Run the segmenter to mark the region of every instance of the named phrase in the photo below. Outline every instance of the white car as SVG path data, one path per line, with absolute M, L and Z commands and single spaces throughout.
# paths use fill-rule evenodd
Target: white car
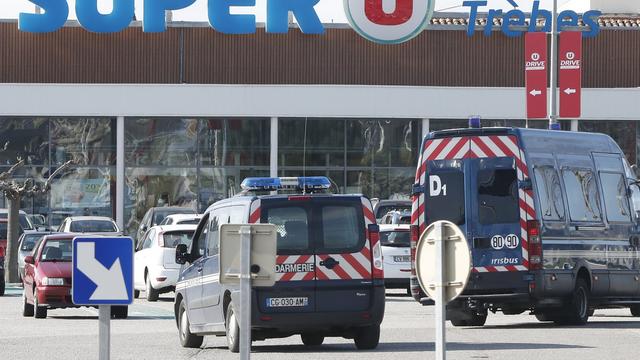
M 384 267 L 385 285 L 386 289 L 406 289 L 410 293 L 411 256 L 410 249 L 410 225 L 394 224 L 396 225 L 386 225 L 380 224 L 380 241 L 382 250 Z
M 71 216 L 73 217 L 68 217 L 59 225 L 58 232 L 89 233 L 95 233 L 115 235 L 121 235 L 121 232 L 114 220 L 108 217 L 94 216 Z
M 202 215 L 198 214 L 173 214 L 165 217 L 165 219 L 158 225 L 197 225 L 202 217 Z
M 19 223 L 22 228 L 23 232 L 26 233 L 36 232 L 37 230 L 29 218 L 25 211 L 21 210 L 19 210 Z M 8 209 L 4 208 L 0 208 L 0 219 L 4 219 L 8 218 Z
M 176 246 L 180 244 L 190 245 L 192 237 L 198 225 L 170 225 L 162 226 L 158 225 L 150 228 L 142 237 L 138 243 L 136 250 L 134 261 L 134 296 L 138 298 L 141 290 L 146 292 L 146 297 L 148 301 L 156 301 L 161 293 L 174 291 L 179 274 L 181 266 L 175 262 Z

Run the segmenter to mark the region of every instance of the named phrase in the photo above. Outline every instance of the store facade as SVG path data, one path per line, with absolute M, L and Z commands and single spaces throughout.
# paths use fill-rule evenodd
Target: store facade
M 9 51 L 0 57 L 5 66 L 0 67 L 0 146 L 0 167 L 6 170 L 18 157 L 26 160 L 20 176 L 42 178 L 65 161 L 74 159 L 74 165 L 54 183 L 50 194 L 23 200 L 23 210 L 45 214 L 53 226 L 70 214 L 112 215 L 130 234 L 150 206 L 177 205 L 204 210 L 211 202 L 237 194 L 241 180 L 248 176 L 278 176 L 329 175 L 337 192 L 360 193 L 379 198 L 408 198 L 421 139 L 428 131 L 466 127 L 469 115 L 481 115 L 484 126 L 548 127 L 545 121 L 524 121 L 523 40 L 498 35 L 467 38 L 464 26 L 435 17 L 428 31 L 404 45 L 383 46 L 364 41 L 347 28 L 329 28 L 324 36 L 256 34 L 239 37 L 223 36 L 196 24 L 179 24 L 162 34 L 144 34 L 136 27 L 110 36 L 90 34 L 72 24 L 55 34 L 33 36 L 17 32 L 14 23 L 0 23 L 0 38 Z M 637 163 L 640 90 L 640 27 L 612 28 L 603 25 L 602 37 L 585 40 L 584 106 L 582 120 L 562 120 L 563 130 L 605 132 L 619 143 L 631 163 Z

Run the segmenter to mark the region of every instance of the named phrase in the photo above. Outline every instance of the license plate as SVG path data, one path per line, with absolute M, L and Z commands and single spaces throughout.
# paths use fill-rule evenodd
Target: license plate
M 410 260 L 410 255 L 404 255 L 406 256 L 393 256 L 393 260 L 394 262 L 398 262 L 403 263 L 412 261 Z
M 266 298 L 266 307 L 303 307 L 308 306 L 309 302 L 307 297 L 289 297 L 285 298 Z

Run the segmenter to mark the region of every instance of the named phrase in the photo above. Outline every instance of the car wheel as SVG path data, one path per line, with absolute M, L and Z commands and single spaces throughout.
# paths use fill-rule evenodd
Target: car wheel
M 323 335 L 319 334 L 301 334 L 301 339 L 304 345 L 309 346 L 318 346 L 322 345 L 323 342 L 325 337 Z
M 198 336 L 191 333 L 189 329 L 189 322 L 185 306 L 183 301 L 181 301 L 179 309 L 179 333 L 180 341 L 182 346 L 188 348 L 198 348 L 202 345 L 204 336 Z
M 238 324 L 238 320 L 235 312 L 233 302 L 228 305 L 225 321 L 225 326 L 227 343 L 229 350 L 233 353 L 238 353 L 240 344 L 240 332 Z
M 148 301 L 150 302 L 154 302 L 158 300 L 159 296 L 159 294 L 157 290 L 152 287 L 151 281 L 148 276 L 145 278 L 146 282 L 146 296 Z
M 115 318 L 116 319 L 126 319 L 128 316 L 128 306 L 111 306 L 111 317 Z
M 555 323 L 561 325 L 583 325 L 587 323 L 589 316 L 589 290 L 586 281 L 580 277 L 576 282 L 576 286 L 563 312 L 565 315 L 557 319 L 553 319 Z
M 473 313 L 471 319 L 467 321 L 468 326 L 478 326 L 476 327 L 484 326 L 486 322 L 487 316 L 487 314 L 481 314 Z
M 380 335 L 380 325 L 372 325 L 367 327 L 362 328 L 355 334 L 354 341 L 357 349 L 362 350 L 367 350 L 374 349 L 378 346 Z
M 139 298 L 140 294 L 140 290 L 134 290 L 134 297 L 135 299 Z
M 34 308 L 33 304 L 29 304 L 27 301 L 26 293 L 27 292 L 23 291 L 23 307 L 22 314 L 25 318 L 26 317 L 34 316 Z
M 454 319 L 450 320 L 453 326 L 456 327 L 469 326 L 469 325 L 467 320 L 459 319 Z
M 34 290 L 34 306 L 33 304 L 34 310 L 34 317 L 38 319 L 42 319 L 47 317 L 47 308 L 43 306 L 39 306 L 38 295 L 37 290 Z
M 536 313 L 535 316 L 538 321 L 543 322 L 547 322 L 554 321 L 555 316 L 552 314 L 548 312 L 543 312 L 539 313 Z
M 632 305 L 630 308 L 632 316 L 636 317 L 640 317 L 640 305 Z

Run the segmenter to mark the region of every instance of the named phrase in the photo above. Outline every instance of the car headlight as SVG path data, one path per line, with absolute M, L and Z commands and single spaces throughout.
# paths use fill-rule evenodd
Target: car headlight
M 42 285 L 49 286 L 60 286 L 64 285 L 64 278 L 54 278 L 44 277 L 42 280 Z

